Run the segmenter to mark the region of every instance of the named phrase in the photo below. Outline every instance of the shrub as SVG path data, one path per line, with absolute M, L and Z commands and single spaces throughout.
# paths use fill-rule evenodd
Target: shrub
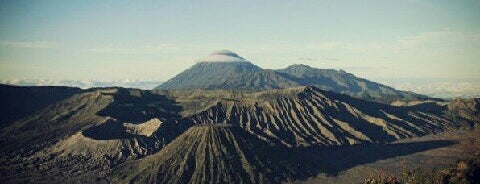
M 411 169 L 404 167 L 401 177 L 398 178 L 392 175 L 387 174 L 385 171 L 379 171 L 376 176 L 364 179 L 363 183 L 366 184 L 480 184 L 480 153 L 474 156 L 464 159 L 458 161 L 448 169 L 441 170 L 429 169 L 423 169 L 419 168 Z

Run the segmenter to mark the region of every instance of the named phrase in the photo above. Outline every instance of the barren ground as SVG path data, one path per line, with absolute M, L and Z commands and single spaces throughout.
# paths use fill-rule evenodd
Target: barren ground
M 480 152 L 480 129 L 468 131 L 462 130 L 447 132 L 435 135 L 431 135 L 422 137 L 403 140 L 397 142 L 394 144 L 409 143 L 415 143 L 429 141 L 450 141 L 452 144 L 407 155 L 394 157 L 376 161 L 374 162 L 355 166 L 334 175 L 322 173 L 305 181 L 298 181 L 298 183 L 360 183 L 365 178 L 378 175 L 380 173 L 392 174 L 398 176 L 402 171 L 405 166 L 411 169 L 416 168 L 426 168 L 443 169 L 455 163 L 457 159 L 463 158 Z M 360 158 L 349 158 L 352 159 L 361 159 L 361 156 L 356 156 Z M 366 157 L 369 155 L 363 155 Z

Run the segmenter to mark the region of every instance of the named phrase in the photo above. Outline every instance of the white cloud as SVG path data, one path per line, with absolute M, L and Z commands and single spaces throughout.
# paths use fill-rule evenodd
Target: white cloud
M 148 90 L 152 89 L 162 83 L 161 81 L 149 80 L 148 81 L 140 80 L 125 79 L 121 80 L 111 80 L 107 81 L 103 80 L 57 80 L 39 79 L 35 79 L 21 78 L 23 79 L 4 80 L 0 80 L 0 84 L 5 84 L 21 86 L 64 86 L 77 87 L 85 89 L 96 87 L 111 87 L 116 86 L 130 88 L 134 88 Z
M 56 42 L 38 41 L 2 41 L 0 44 L 1 45 L 5 47 L 16 48 L 20 48 L 39 49 L 57 48 L 57 44 Z
M 391 86 L 397 89 L 415 92 L 428 95 L 432 97 L 445 98 L 450 98 L 463 97 L 470 98 L 474 97 L 476 98 L 480 97 L 480 83 L 475 80 L 470 79 L 470 80 L 465 79 L 463 80 L 460 79 L 456 80 L 439 79 L 433 80 L 426 80 L 410 79 L 409 81 L 397 80 L 382 80 L 381 83 Z

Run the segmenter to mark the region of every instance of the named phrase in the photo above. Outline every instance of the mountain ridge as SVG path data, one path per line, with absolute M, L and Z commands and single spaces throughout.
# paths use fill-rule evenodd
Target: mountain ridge
M 396 101 L 423 100 L 428 98 L 427 96 L 418 94 L 411 92 L 400 91 L 384 85 L 364 79 L 355 76 L 342 70 L 324 69 L 318 69 L 305 65 L 299 64 L 291 65 L 284 69 L 273 70 L 269 69 L 263 69 L 249 62 L 231 51 L 224 53 L 222 52 L 211 54 L 215 56 L 220 55 L 223 57 L 212 59 L 214 62 L 203 61 L 196 64 L 163 83 L 153 89 L 158 90 L 181 89 L 208 89 L 212 90 L 216 89 L 239 90 L 258 90 L 281 89 L 298 86 L 315 86 L 322 89 L 349 95 L 358 98 L 380 102 L 390 103 Z M 228 58 L 238 58 L 242 58 L 241 62 Z M 223 58 L 225 62 L 219 61 Z
M 439 133 L 464 127 L 469 129 L 479 123 L 469 119 L 467 115 L 477 113 L 478 109 L 464 111 L 465 105 L 454 105 L 455 111 L 450 112 L 447 106 L 434 102 L 427 102 L 406 106 L 392 106 L 387 104 L 367 101 L 307 86 L 282 89 L 262 90 L 157 90 L 149 91 L 121 88 L 100 88 L 85 90 L 66 99 L 55 102 L 13 123 L 0 132 L 0 165 L 9 167 L 0 167 L 0 173 L 5 181 L 11 181 L 18 178 L 44 178 L 46 173 L 52 181 L 65 181 L 65 177 L 90 181 L 96 178 L 102 181 L 108 181 L 108 176 L 125 163 L 145 158 L 160 152 L 190 128 L 200 125 L 214 125 L 234 127 L 264 145 L 289 148 L 316 147 L 324 149 L 339 146 L 347 146 L 390 142 L 401 139 Z M 458 116 L 455 112 L 463 113 Z
M 221 124 L 206 124 L 191 127 L 161 151 L 141 159 L 126 162 L 112 172 L 109 179 L 116 183 L 277 183 L 305 181 L 307 178 L 314 177 L 321 173 L 337 174 L 342 170 L 361 163 L 367 163 L 375 160 L 406 155 L 416 152 L 453 145 L 453 141 L 429 141 L 409 143 L 379 144 L 370 144 L 347 146 L 337 146 L 330 149 L 323 149 L 319 147 L 297 147 L 291 148 L 280 145 L 269 145 L 239 127 Z

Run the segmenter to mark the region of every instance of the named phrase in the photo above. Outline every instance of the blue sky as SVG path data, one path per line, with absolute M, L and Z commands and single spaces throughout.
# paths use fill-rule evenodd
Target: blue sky
M 320 68 L 343 69 L 359 76 L 374 80 L 407 78 L 413 80 L 434 78 L 457 79 L 480 79 L 480 1 L 418 1 L 414 0 L 394 1 L 248 1 L 97 1 L 1 1 L 0 2 L 0 80 L 24 78 L 59 80 L 108 80 L 131 79 L 164 81 L 194 64 L 197 60 L 216 50 L 228 49 L 264 68 L 283 68 L 291 64 L 301 63 Z

